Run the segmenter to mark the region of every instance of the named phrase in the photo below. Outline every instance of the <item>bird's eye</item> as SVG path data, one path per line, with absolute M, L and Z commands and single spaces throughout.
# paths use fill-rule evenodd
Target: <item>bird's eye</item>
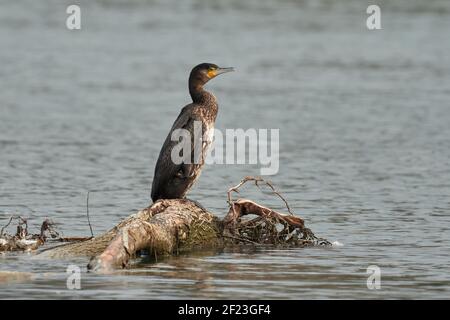
M 207 76 L 210 78 L 214 78 L 216 76 L 216 72 L 217 68 L 218 67 L 210 66 L 207 71 Z

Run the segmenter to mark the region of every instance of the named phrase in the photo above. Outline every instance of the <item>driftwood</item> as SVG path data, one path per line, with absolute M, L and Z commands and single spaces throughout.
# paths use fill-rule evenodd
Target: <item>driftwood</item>
M 122 228 L 120 230 L 102 253 L 90 261 L 88 268 L 96 271 L 107 272 L 119 267 L 126 267 L 131 257 L 135 256 L 140 250 L 147 249 L 150 257 L 154 256 L 156 261 L 158 256 L 172 254 L 182 250 L 221 245 L 222 224 L 220 220 L 191 200 L 182 199 L 174 200 L 160 200 L 145 210 L 150 214 L 144 219 L 136 219 Z
M 84 241 L 71 243 L 48 249 L 39 254 L 39 258 L 67 258 L 78 256 L 96 257 L 91 260 L 88 268 L 97 270 L 104 269 L 110 269 L 127 265 L 129 259 L 135 257 L 141 249 L 146 249 L 156 257 L 182 250 L 206 246 L 214 246 L 219 245 L 221 229 L 221 221 L 205 209 L 200 206 L 195 202 L 187 199 L 159 200 L 151 206 L 131 215 L 109 231 L 99 236 Z
M 305 227 L 304 220 L 298 217 L 293 214 L 286 199 L 277 191 L 271 183 L 259 177 L 245 177 L 237 186 L 233 187 L 228 190 L 228 201 L 230 208 L 228 213 L 224 220 L 224 234 L 238 235 L 240 241 L 245 240 L 255 244 L 284 245 L 297 246 L 320 245 L 332 245 L 325 239 L 316 237 L 311 230 Z M 261 183 L 266 185 L 271 189 L 272 193 L 278 196 L 285 204 L 290 215 L 285 215 L 247 199 L 232 200 L 232 192 L 239 193 L 238 189 L 243 185 L 249 181 L 254 182 L 259 189 Z M 248 215 L 256 215 L 257 218 L 245 220 L 241 218 Z
M 223 220 L 219 219 L 196 202 L 188 199 L 173 199 L 159 200 L 152 205 L 130 216 L 109 231 L 99 236 L 63 245 L 45 250 L 38 254 L 38 258 L 68 258 L 76 256 L 92 257 L 88 265 L 88 269 L 97 272 L 110 272 L 115 269 L 127 267 L 132 259 L 144 252 L 152 259 L 156 260 L 163 256 L 175 254 L 185 251 L 236 245 L 244 245 L 261 246 L 266 245 L 289 246 L 332 245 L 327 240 L 315 237 L 311 230 L 305 227 L 304 220 L 294 215 L 291 211 L 287 202 L 275 189 L 271 184 L 260 178 L 246 177 L 236 186 L 228 190 L 228 200 L 230 207 L 227 215 Z M 289 214 L 283 214 L 248 199 L 242 199 L 233 200 L 231 196 L 232 192 L 237 192 L 242 185 L 250 181 L 254 182 L 257 187 L 261 182 L 270 187 L 272 192 L 277 195 L 284 201 Z

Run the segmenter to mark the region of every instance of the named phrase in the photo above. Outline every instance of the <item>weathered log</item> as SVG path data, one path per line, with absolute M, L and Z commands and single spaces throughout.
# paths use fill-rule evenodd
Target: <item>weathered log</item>
M 48 249 L 39 254 L 38 258 L 68 258 L 76 256 L 84 256 L 91 257 L 101 255 L 102 259 L 110 261 L 111 265 L 116 267 L 126 264 L 131 257 L 135 256 L 136 252 L 142 249 L 149 249 L 156 255 L 168 254 L 176 250 L 182 250 L 200 246 L 217 245 L 220 240 L 221 226 L 220 220 L 203 208 L 194 202 L 186 199 L 175 199 L 171 200 L 161 200 L 135 214 L 131 215 L 109 231 L 97 237 L 84 241 L 67 244 Z M 108 260 L 113 255 L 115 259 Z M 93 263 L 89 264 L 94 267 Z
M 171 199 L 161 200 L 129 217 L 107 232 L 97 237 L 83 241 L 60 246 L 43 251 L 36 257 L 43 258 L 61 258 L 79 256 L 92 257 L 88 265 L 88 269 L 98 272 L 110 272 L 117 268 L 123 268 L 129 265 L 130 260 L 146 249 L 150 257 L 156 258 L 167 255 L 176 254 L 181 251 L 210 247 L 217 247 L 237 244 L 298 246 L 319 245 L 331 245 L 327 240 L 317 237 L 304 225 L 304 221 L 292 213 L 285 199 L 271 185 L 260 178 L 246 177 L 236 186 L 228 190 L 229 211 L 223 222 L 196 202 L 186 199 Z M 231 192 L 236 192 L 246 181 L 254 181 L 256 185 L 264 181 L 285 203 L 290 215 L 285 215 L 247 199 L 231 200 Z M 257 218 L 250 218 L 253 214 Z
M 150 253 L 156 256 L 173 254 L 181 250 L 203 247 L 215 247 L 235 244 L 307 246 L 312 245 L 331 245 L 327 240 L 315 237 L 311 231 L 304 227 L 304 222 L 301 218 L 282 214 L 247 199 L 238 199 L 233 205 L 223 222 L 195 203 L 188 200 L 165 200 L 159 201 L 149 208 L 150 211 L 158 211 L 150 220 L 136 220 L 121 229 L 103 252 L 99 255 L 91 259 L 87 269 L 99 272 L 110 272 L 118 267 L 126 267 L 129 261 L 139 250 L 148 249 Z M 243 220 L 241 217 L 254 214 L 258 218 Z
M 221 242 L 222 227 L 220 220 L 194 202 L 186 199 L 179 199 L 175 200 L 160 200 L 147 209 L 150 213 L 149 218 L 136 219 L 122 227 L 103 252 L 98 256 L 91 259 L 88 268 L 95 271 L 108 272 L 118 267 L 125 267 L 138 251 L 145 249 L 153 256 L 169 255 L 182 250 L 191 249 L 195 247 L 218 246 Z

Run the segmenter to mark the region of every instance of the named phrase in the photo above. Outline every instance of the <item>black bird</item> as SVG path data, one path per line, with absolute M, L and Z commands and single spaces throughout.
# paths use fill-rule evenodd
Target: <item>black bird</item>
M 186 194 L 200 175 L 204 162 L 207 150 L 212 141 L 213 135 L 214 125 L 218 110 L 217 100 L 213 94 L 205 90 L 203 87 L 209 80 L 223 73 L 233 71 L 233 68 L 221 68 L 214 64 L 208 63 L 202 63 L 193 68 L 190 74 L 189 81 L 189 90 L 193 103 L 185 106 L 174 123 L 168 135 L 160 152 L 155 169 L 151 195 L 154 202 L 160 199 L 179 199 L 184 198 Z M 174 147 L 178 145 L 176 152 L 180 145 L 180 141 L 172 141 L 172 133 L 177 129 L 186 129 L 190 134 L 191 150 L 190 159 L 181 163 L 175 163 L 171 157 Z M 199 126 L 201 130 L 200 137 L 194 135 L 194 131 L 198 132 Z M 189 153 L 183 154 L 181 151 L 180 155 L 187 158 Z M 202 140 L 195 141 L 195 138 Z

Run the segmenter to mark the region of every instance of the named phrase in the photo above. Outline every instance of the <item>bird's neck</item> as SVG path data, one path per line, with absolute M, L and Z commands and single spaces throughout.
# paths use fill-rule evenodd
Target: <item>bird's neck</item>
M 192 99 L 194 103 L 205 105 L 216 105 L 216 100 L 215 96 L 211 93 L 205 90 L 201 84 L 190 83 L 189 87 L 189 91 Z

